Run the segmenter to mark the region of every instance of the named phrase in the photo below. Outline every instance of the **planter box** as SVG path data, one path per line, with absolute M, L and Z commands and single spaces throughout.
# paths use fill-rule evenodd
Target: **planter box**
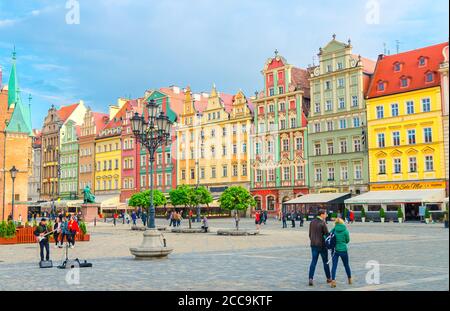
M 0 236 L 0 245 L 8 245 L 17 244 L 17 237 L 9 238 L 1 238 Z

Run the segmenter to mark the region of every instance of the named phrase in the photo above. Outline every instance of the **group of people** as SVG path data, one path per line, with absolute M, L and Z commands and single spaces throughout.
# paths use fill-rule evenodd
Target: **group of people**
M 53 235 L 55 243 L 55 248 L 62 248 L 63 246 L 64 240 L 66 240 L 69 248 L 74 248 L 75 244 L 75 236 L 80 230 L 77 217 L 69 214 L 68 216 L 61 214 L 56 217 L 55 222 L 52 229 L 49 229 L 46 218 L 42 218 L 40 222 L 34 231 L 34 235 L 35 235 L 40 247 L 40 257 L 41 261 L 48 261 L 50 258 L 50 253 L 49 238 Z
M 268 217 L 267 211 L 263 211 L 257 210 L 255 213 L 254 218 L 255 216 L 255 221 L 256 229 L 259 230 L 260 230 L 262 224 L 266 224 Z
M 287 225 L 288 215 L 290 216 L 291 226 L 291 228 L 295 228 L 296 224 L 296 219 L 299 218 L 299 226 L 302 227 L 303 227 L 304 221 L 304 217 L 302 213 L 303 212 L 297 212 L 293 211 L 288 214 L 287 212 L 282 212 L 281 215 L 282 224 L 282 228 L 287 228 Z
M 320 255 L 322 260 L 325 273 L 327 280 L 331 287 L 336 287 L 336 274 L 339 258 L 342 260 L 348 279 L 348 284 L 352 284 L 352 276 L 349 261 L 348 249 L 347 245 L 350 241 L 350 237 L 349 232 L 345 225 L 343 218 L 336 218 L 334 228 L 329 232 L 326 222 L 327 214 L 326 210 L 320 210 L 315 218 L 311 221 L 309 229 L 310 247 L 311 247 L 312 259 L 309 270 L 309 286 L 314 286 L 314 276 L 317 263 Z M 325 240 L 331 233 L 334 236 L 335 242 L 331 260 L 332 264 L 331 272 L 329 265 L 328 249 Z
M 183 218 L 181 212 L 175 211 L 171 211 L 169 215 L 169 226 L 177 227 L 181 226 L 181 222 Z

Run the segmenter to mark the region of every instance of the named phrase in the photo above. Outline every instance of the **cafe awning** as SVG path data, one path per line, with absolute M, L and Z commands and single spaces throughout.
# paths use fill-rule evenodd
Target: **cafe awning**
M 349 198 L 352 195 L 349 193 L 320 193 L 316 194 L 308 194 L 294 199 L 283 203 L 284 205 L 295 204 L 324 204 L 322 203 L 335 204 L 344 203 L 345 199 Z
M 410 190 L 388 191 L 371 191 L 355 197 L 346 200 L 344 204 L 370 204 L 411 203 L 440 203 L 444 202 L 445 193 L 445 189 L 428 189 L 426 190 Z

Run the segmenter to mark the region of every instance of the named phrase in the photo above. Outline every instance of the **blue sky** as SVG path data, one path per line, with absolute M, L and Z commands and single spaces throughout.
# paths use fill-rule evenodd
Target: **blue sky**
M 400 50 L 404 51 L 449 40 L 448 0 L 355 0 L 351 1 L 251 0 L 80 0 L 80 25 L 66 25 L 66 0 L 0 0 L 0 65 L 3 69 L 3 83 L 7 83 L 11 62 L 11 54 L 14 44 L 17 50 L 19 82 L 23 93 L 32 93 L 33 127 L 40 128 L 50 105 L 66 105 L 82 99 L 95 110 L 107 112 L 108 105 L 115 103 L 118 97 L 141 97 L 146 90 L 170 85 L 191 86 L 195 92 L 209 91 L 214 82 L 221 92 L 235 93 L 241 88 L 249 96 L 262 87 L 261 68 L 276 48 L 293 65 L 304 68 L 311 64 L 319 49 L 329 41 L 333 32 L 341 42 L 351 38 L 355 53 L 374 59 L 383 51 L 383 42 L 393 54 L 396 50 L 396 40 L 400 40 Z M 374 2 L 379 4 L 379 23 L 367 22 Z

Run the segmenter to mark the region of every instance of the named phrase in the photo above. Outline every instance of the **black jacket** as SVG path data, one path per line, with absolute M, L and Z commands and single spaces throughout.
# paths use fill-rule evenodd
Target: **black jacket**
M 325 247 L 325 238 L 328 234 L 329 232 L 326 223 L 322 220 L 317 217 L 311 221 L 309 229 L 309 237 L 311 242 L 311 246 L 320 247 L 322 248 Z
M 37 237 L 39 237 L 41 233 L 46 234 L 48 233 L 47 227 L 45 225 L 39 224 L 36 228 L 34 232 L 34 235 Z M 42 240 L 44 241 L 48 241 L 48 236 L 47 236 Z

